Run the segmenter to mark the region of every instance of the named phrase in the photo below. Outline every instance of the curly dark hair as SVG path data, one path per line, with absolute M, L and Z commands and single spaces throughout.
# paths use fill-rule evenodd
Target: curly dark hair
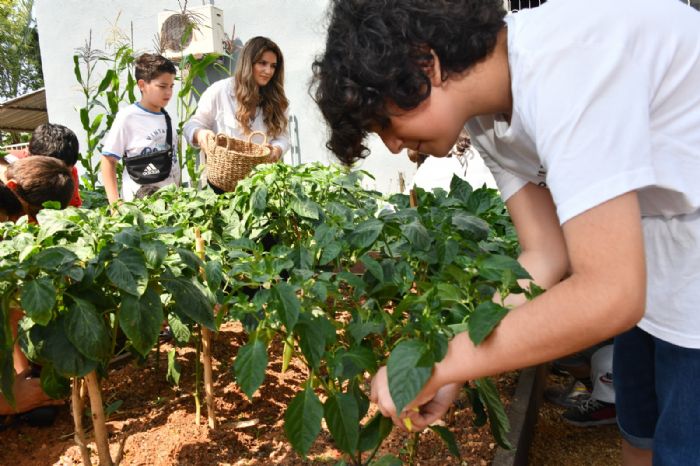
M 28 148 L 30 154 L 35 155 L 42 155 L 56 158 L 63 161 L 67 165 L 71 167 L 75 165 L 77 161 L 79 153 L 79 143 L 76 134 L 70 129 L 65 126 L 58 124 L 47 123 L 39 126 L 33 131 Z
M 330 128 L 330 138 L 326 145 L 343 163 L 350 164 L 370 154 L 363 141 L 372 127 L 387 127 L 389 120 L 386 104 L 389 100 L 404 110 L 414 109 L 431 94 L 431 86 L 425 67 L 432 65 L 431 48 L 440 59 L 443 81 L 454 73 L 460 73 L 486 58 L 495 47 L 498 33 L 504 25 L 505 11 L 502 0 L 332 0 L 325 52 L 313 62 L 314 77 L 311 86 L 314 98 Z

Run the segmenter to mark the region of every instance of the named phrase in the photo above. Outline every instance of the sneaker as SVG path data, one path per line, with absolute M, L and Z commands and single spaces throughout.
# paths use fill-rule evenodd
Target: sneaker
M 568 408 L 562 415 L 563 419 L 568 423 L 578 426 L 592 426 L 610 424 L 616 423 L 616 411 L 615 404 L 603 402 L 592 398 L 589 398 L 576 407 Z
M 566 408 L 571 408 L 579 406 L 584 401 L 590 398 L 591 393 L 585 384 L 580 381 L 574 379 L 572 382 L 564 387 L 550 387 L 545 389 L 544 394 L 545 400 L 558 406 Z

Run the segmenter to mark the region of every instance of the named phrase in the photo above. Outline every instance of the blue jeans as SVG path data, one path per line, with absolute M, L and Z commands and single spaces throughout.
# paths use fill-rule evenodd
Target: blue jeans
M 700 421 L 700 350 L 680 347 L 659 339 L 636 327 L 614 339 L 613 373 L 618 423 L 623 437 L 634 447 L 653 450 L 653 462 L 655 466 L 678 465 L 700 465 L 700 443 L 697 432 Z

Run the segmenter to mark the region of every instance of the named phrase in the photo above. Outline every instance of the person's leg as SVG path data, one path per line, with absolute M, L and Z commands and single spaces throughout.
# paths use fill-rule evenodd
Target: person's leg
M 680 347 L 656 338 L 656 389 L 658 401 L 659 415 L 654 437 L 653 464 L 659 466 L 674 465 L 700 465 L 700 442 L 697 437 L 697 424 L 700 419 L 700 403 L 698 399 L 698 386 L 700 386 L 700 350 Z
M 654 443 L 654 435 L 658 413 L 656 396 L 654 362 L 655 358 L 655 346 L 653 337 L 636 327 L 615 338 L 613 354 L 613 378 L 616 402 L 617 421 L 623 440 L 623 466 L 639 466 L 651 464 L 651 453 Z
M 30 368 L 30 364 L 28 360 L 21 350 L 18 343 L 13 346 L 13 362 L 16 375 L 26 372 Z M 13 338 L 17 339 L 18 329 L 18 324 L 24 314 L 21 309 L 14 308 L 10 310 L 10 325 L 12 332 Z
M 652 450 L 633 447 L 630 443 L 623 439 L 622 442 L 622 466 L 652 466 Z
M 591 371 L 590 375 L 593 385 L 591 397 L 606 403 L 615 403 L 615 393 L 613 385 L 613 345 L 611 344 L 599 348 L 591 357 Z

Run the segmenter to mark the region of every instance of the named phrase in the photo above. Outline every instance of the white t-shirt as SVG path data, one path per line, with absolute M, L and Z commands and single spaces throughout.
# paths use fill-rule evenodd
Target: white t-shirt
M 119 110 L 111 128 L 103 143 L 102 154 L 120 160 L 131 155 L 138 155 L 153 151 L 166 149 L 167 130 L 165 116 L 162 112 L 155 113 L 145 109 L 140 104 L 136 103 Z M 173 143 L 173 164 L 169 178 L 151 185 L 161 187 L 173 184 L 180 184 L 180 174 L 176 150 L 177 135 L 173 129 L 172 135 Z M 126 201 L 131 201 L 141 185 L 132 180 L 124 167 L 122 178 L 121 196 Z
M 216 133 L 223 133 L 231 137 L 248 141 L 248 136 L 235 117 L 238 105 L 234 92 L 234 78 L 225 78 L 214 83 L 203 92 L 199 100 L 197 110 L 191 119 L 185 123 L 183 130 L 187 141 L 193 145 L 193 135 L 196 130 L 202 128 L 209 129 Z M 260 131 L 268 135 L 268 130 L 263 117 L 262 110 L 259 106 L 250 127 L 252 131 Z M 288 128 L 286 132 L 268 140 L 269 144 L 281 148 L 283 155 L 289 147 L 289 136 Z M 255 134 L 250 141 L 259 144 L 263 142 L 262 137 Z
M 676 0 L 590 0 L 586 2 L 551 0 L 537 8 L 506 17 L 513 106 L 510 124 L 496 116 L 477 117 L 465 126 L 493 174 L 505 200 L 530 181 L 550 188 L 561 224 L 587 210 L 624 193 L 637 189 L 645 225 L 645 243 L 648 267 L 647 312 L 639 326 L 649 333 L 680 346 L 700 348 L 700 239 L 700 222 L 694 217 L 700 206 L 700 13 Z M 647 223 L 669 219 L 681 222 L 682 228 L 669 227 L 663 234 L 658 226 L 651 228 L 658 233 L 651 235 Z M 685 274 L 670 273 L 682 269 Z

